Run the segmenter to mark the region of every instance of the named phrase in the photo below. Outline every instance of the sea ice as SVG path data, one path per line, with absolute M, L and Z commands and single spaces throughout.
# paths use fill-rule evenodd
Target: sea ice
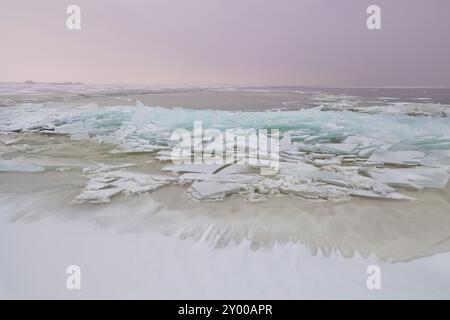
M 448 107 L 442 105 L 420 104 L 396 104 L 363 109 L 350 97 L 335 97 L 326 95 L 319 99 L 325 105 L 321 108 L 292 111 L 264 112 L 257 111 L 245 114 L 234 112 L 147 107 L 139 103 L 135 106 L 105 107 L 90 106 L 76 107 L 58 107 L 34 104 L 6 107 L 0 109 L 0 132 L 21 131 L 45 132 L 68 135 L 74 138 L 91 140 L 100 143 L 114 144 L 116 148 L 112 153 L 129 153 L 158 152 L 151 159 L 172 161 L 171 148 L 177 143 L 169 138 L 174 129 L 182 128 L 191 131 L 194 119 L 202 119 L 204 128 L 221 130 L 234 129 L 244 136 L 266 128 L 279 129 L 282 137 L 279 141 L 280 152 L 279 158 L 272 155 L 260 155 L 257 165 L 248 164 L 248 151 L 257 151 L 240 140 L 236 152 L 236 163 L 223 165 L 207 164 L 186 164 L 165 166 L 162 170 L 178 174 L 173 179 L 135 176 L 125 169 L 141 164 L 102 165 L 86 168 L 84 172 L 91 184 L 85 199 L 107 201 L 111 194 L 134 193 L 150 190 L 160 183 L 196 181 L 191 185 L 197 186 L 203 194 L 207 194 L 202 188 L 206 186 L 225 188 L 226 192 L 219 192 L 217 199 L 228 193 L 243 193 L 231 184 L 237 184 L 255 190 L 252 197 L 257 199 L 260 191 L 267 194 L 279 192 L 282 184 L 285 191 L 292 190 L 313 197 L 324 198 L 327 190 L 327 198 L 336 197 L 348 198 L 352 196 L 393 197 L 393 187 L 431 187 L 442 188 L 447 184 L 450 167 L 450 129 L 448 118 L 437 117 L 443 112 L 448 113 Z M 50 160 L 41 155 L 21 161 L 2 160 L 2 170 L 41 170 L 46 166 L 66 167 L 69 163 L 68 159 Z M 9 136 L 17 137 L 21 135 L 2 134 L 0 138 L 3 156 L 11 151 L 37 154 L 47 151 L 41 147 L 15 143 Z M 207 139 L 197 139 L 196 146 L 209 148 Z M 279 161 L 279 170 L 269 167 L 272 161 Z M 226 151 L 234 151 L 235 144 L 225 144 Z M 182 160 L 187 160 L 200 153 L 195 150 Z M 405 167 L 415 171 L 403 171 L 393 167 Z M 81 159 L 77 166 L 82 167 L 86 165 Z M 339 112 L 350 109 L 357 112 Z M 332 108 L 338 111 L 323 112 Z M 436 117 L 422 117 L 431 114 Z M 70 167 L 77 165 L 71 161 Z
M 242 188 L 242 184 L 231 183 L 227 183 L 211 181 L 207 181 L 199 182 L 197 181 L 192 184 L 190 188 L 192 189 L 192 194 L 194 198 L 199 200 L 212 199 L 223 199 L 224 196 L 228 194 L 237 192 Z

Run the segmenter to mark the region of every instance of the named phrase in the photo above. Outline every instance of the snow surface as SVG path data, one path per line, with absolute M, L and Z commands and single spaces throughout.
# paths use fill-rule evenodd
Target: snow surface
M 252 251 L 247 242 L 221 249 L 214 249 L 202 242 L 182 241 L 173 236 L 169 237 L 153 232 L 136 233 L 118 233 L 111 229 L 104 229 L 88 223 L 72 221 L 68 223 L 51 218 L 35 222 L 9 221 L 6 211 L 2 209 L 0 219 L 0 299 L 42 299 L 46 298 L 71 299 L 272 299 L 308 299 L 313 298 L 338 299 L 450 298 L 450 278 L 448 270 L 450 263 L 450 253 L 441 254 L 404 263 L 389 264 L 358 257 L 347 259 L 335 254 L 328 258 L 321 256 L 312 256 L 306 248 L 297 244 L 277 245 L 269 249 Z M 367 267 L 374 264 L 381 266 L 381 290 L 370 290 L 366 288 Z M 81 269 L 81 290 L 67 290 L 66 285 L 68 265 L 79 265 Z

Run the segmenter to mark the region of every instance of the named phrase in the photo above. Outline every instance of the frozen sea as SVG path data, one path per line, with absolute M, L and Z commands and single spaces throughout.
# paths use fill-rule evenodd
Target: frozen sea
M 174 87 L 67 84 L 5 83 L 0 87 L 0 298 L 7 298 L 304 298 L 450 298 L 450 185 L 450 89 L 393 88 L 215 87 Z M 235 164 L 178 166 L 171 162 L 170 151 L 175 145 L 170 136 L 175 129 L 192 130 L 195 121 L 201 121 L 204 129 L 238 129 L 245 135 L 261 129 L 280 130 L 280 170 L 268 176 L 260 173 L 261 167 L 249 165 L 237 155 Z M 74 264 L 83 269 L 83 288 L 79 292 L 66 289 L 66 266 Z M 369 290 L 366 285 L 367 267 L 375 264 L 381 268 L 382 286 L 381 290 Z

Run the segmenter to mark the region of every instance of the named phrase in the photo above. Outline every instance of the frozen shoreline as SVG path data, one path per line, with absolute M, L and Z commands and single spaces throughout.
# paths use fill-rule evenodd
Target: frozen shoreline
M 338 250 L 343 256 L 351 257 L 356 253 L 367 256 L 374 252 L 383 261 L 404 261 L 448 251 L 450 247 L 449 187 L 445 186 L 448 175 L 440 174 L 445 168 L 415 168 L 418 163 L 411 155 L 422 157 L 422 152 L 389 152 L 387 159 L 401 165 L 405 160 L 406 168 L 376 169 L 377 179 L 387 179 L 399 187 L 397 192 L 384 193 L 383 184 L 372 184 L 373 179 L 359 175 L 350 165 L 347 175 L 345 163 L 336 174 L 303 162 L 283 162 L 281 173 L 286 169 L 284 180 L 268 180 L 269 185 L 256 185 L 257 192 L 233 190 L 236 194 L 224 198 L 221 203 L 190 200 L 192 189 L 199 185 L 208 187 L 194 190 L 210 197 L 216 196 L 209 183 L 195 184 L 191 180 L 220 179 L 253 179 L 258 176 L 236 173 L 218 176 L 199 173 L 172 175 L 161 170 L 165 168 L 180 168 L 159 162 L 154 153 L 113 152 L 116 145 L 100 143 L 95 138 L 36 133 L 1 135 L 1 166 L 0 203 L 16 204 L 18 216 L 29 216 L 33 219 L 64 215 L 73 218 L 81 216 L 134 231 L 156 230 L 169 234 L 182 230 L 182 238 L 199 239 L 206 235 L 209 242 L 220 248 L 226 247 L 232 242 L 240 243 L 245 239 L 249 240 L 253 249 L 273 247 L 276 243 L 304 243 L 313 254 L 318 252 L 329 255 Z M 315 154 L 337 147 L 354 148 L 355 144 L 309 144 L 309 148 L 318 148 Z M 442 189 L 426 188 L 422 191 L 402 188 L 405 183 L 409 186 L 435 186 Z M 423 138 L 419 143 L 429 145 L 442 144 L 441 140 Z M 333 195 L 334 189 L 341 198 L 336 201 L 318 198 Z M 446 163 L 446 157 L 428 158 L 427 162 Z M 249 196 L 260 194 L 268 199 L 262 203 Z M 401 201 L 386 198 L 395 196 L 405 199 Z M 436 132 L 448 130 L 435 126 Z M 295 175 L 308 177 L 297 181 Z M 223 171 L 234 171 L 233 167 L 226 167 Z M 121 216 L 120 209 L 131 214 Z M 352 193 L 350 200 L 343 191 Z M 270 193 L 270 188 L 283 191 Z M 224 187 L 234 186 L 227 182 Z M 430 119 L 430 125 L 437 122 Z
M 38 103 L 33 95 L 27 103 L 0 108 L 0 265 L 0 298 L 248 298 L 449 298 L 450 278 L 447 271 L 450 258 L 450 207 L 449 196 L 450 152 L 449 109 L 445 106 L 422 101 L 407 103 L 387 102 L 366 107 L 354 97 L 316 93 L 307 97 L 312 104 L 319 103 L 321 108 L 298 110 L 305 93 L 248 89 L 237 91 L 229 88 L 204 91 L 173 92 L 153 95 L 171 104 L 184 96 L 197 105 L 197 109 L 147 107 L 132 100 L 149 94 L 136 92 L 125 97 L 100 95 L 101 104 L 85 103 L 100 100 L 68 95 L 63 107 L 54 95 L 37 99 L 50 99 L 49 103 Z M 280 172 L 272 178 L 261 175 L 251 166 L 177 166 L 170 163 L 170 133 L 177 128 L 189 128 L 195 120 L 203 120 L 206 127 L 225 129 L 230 127 L 255 128 L 276 127 L 282 130 Z M 251 113 L 205 110 L 200 102 L 208 105 L 216 101 L 239 105 L 244 102 L 248 111 L 256 96 L 261 97 L 261 111 L 274 101 L 284 101 L 279 109 L 296 110 Z M 65 268 L 72 263 L 80 265 L 86 278 L 82 291 L 76 293 L 65 288 Z M 366 267 L 371 264 L 381 265 L 383 274 L 383 288 L 380 292 L 366 289 Z M 126 106 L 108 106 L 112 99 Z M 290 99 L 297 94 L 301 100 Z

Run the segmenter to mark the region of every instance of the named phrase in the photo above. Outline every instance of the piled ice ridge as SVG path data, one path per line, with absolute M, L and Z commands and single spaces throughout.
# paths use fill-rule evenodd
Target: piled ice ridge
M 103 172 L 85 172 L 89 181 L 85 189 L 75 202 L 107 202 L 115 195 L 126 193 L 138 193 L 148 192 L 170 183 L 189 184 L 186 195 L 199 200 L 220 200 L 229 194 L 243 197 L 249 201 L 261 201 L 272 195 L 287 194 L 309 199 L 334 200 L 344 200 L 359 197 L 379 199 L 409 200 L 413 198 L 394 188 L 420 189 L 425 188 L 444 188 L 449 181 L 450 155 L 450 118 L 424 116 L 448 113 L 448 109 L 425 103 L 415 105 L 415 113 L 406 112 L 402 106 L 391 106 L 395 112 L 387 109 L 377 109 L 377 113 L 343 112 L 341 107 L 325 112 L 323 107 L 294 111 L 234 112 L 147 107 L 141 104 L 131 107 L 47 107 L 43 105 L 30 105 L 0 108 L 0 132 L 6 134 L 11 132 L 32 131 L 57 134 L 67 134 L 76 139 L 90 139 L 98 142 L 115 144 L 117 153 L 145 152 L 162 161 L 171 161 L 171 148 L 179 142 L 170 140 L 173 131 L 180 128 L 192 131 L 195 121 L 202 121 L 203 129 L 237 129 L 246 134 L 262 129 L 277 129 L 281 131 L 279 160 L 281 169 L 277 172 L 265 171 L 264 165 L 252 165 L 242 162 L 249 150 L 245 145 L 240 146 L 235 163 L 227 165 L 185 164 L 181 165 L 167 164 L 164 170 L 172 173 L 172 179 L 136 173 L 126 169 L 102 168 Z M 7 135 L 0 140 L 6 145 L 14 143 Z M 201 138 L 199 144 L 206 148 L 209 142 Z M 13 164 L 2 162 L 4 168 Z

